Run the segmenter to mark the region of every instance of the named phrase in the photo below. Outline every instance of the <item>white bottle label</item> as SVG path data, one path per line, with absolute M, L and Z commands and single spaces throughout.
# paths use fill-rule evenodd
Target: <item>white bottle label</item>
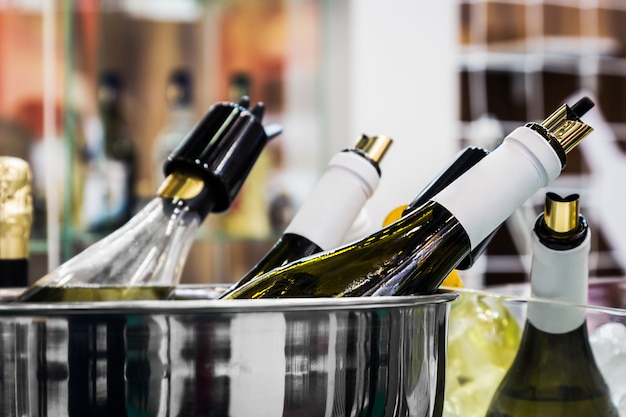
M 559 175 L 561 171 L 561 162 L 551 145 L 538 133 L 526 127 L 519 127 L 504 139 L 503 143 L 450 185 L 431 199 L 437 202 L 450 211 L 464 228 L 470 239 L 472 249 L 481 242 L 511 215 L 519 207 L 539 190 Z M 472 200 L 481 203 L 473 204 L 467 197 L 472 195 Z
M 341 152 L 334 156 L 323 175 L 302 205 L 291 222 L 285 230 L 285 233 L 292 233 L 305 237 L 324 250 L 332 249 L 340 244 L 367 200 L 378 186 L 380 179 L 378 172 L 368 160 L 352 152 Z
M 588 230 L 586 238 L 582 244 L 572 250 L 553 250 L 544 246 L 539 240 L 536 234 L 532 233 L 532 244 L 533 256 L 531 270 L 531 296 L 539 300 L 529 302 L 527 312 L 529 321 L 538 329 L 547 333 L 557 334 L 572 331 L 584 323 L 587 309 L 578 306 L 587 304 L 588 284 L 588 259 L 590 248 L 590 230 Z

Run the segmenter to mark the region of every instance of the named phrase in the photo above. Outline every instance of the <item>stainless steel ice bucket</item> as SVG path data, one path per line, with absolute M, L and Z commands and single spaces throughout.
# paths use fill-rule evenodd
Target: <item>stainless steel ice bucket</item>
M 0 416 L 230 416 L 234 417 L 269 416 L 440 416 L 442 412 L 449 302 L 458 296 L 450 291 L 428 296 L 333 299 L 246 300 L 224 301 L 212 300 L 34 304 L 0 302 Z

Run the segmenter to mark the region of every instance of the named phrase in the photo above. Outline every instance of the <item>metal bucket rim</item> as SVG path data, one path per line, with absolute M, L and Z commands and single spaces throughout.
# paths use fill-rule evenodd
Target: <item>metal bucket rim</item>
M 92 302 L 57 302 L 53 303 L 15 302 L 0 302 L 0 317 L 43 315 L 47 316 L 84 315 L 173 314 L 214 314 L 229 313 L 295 311 L 368 310 L 383 308 L 395 308 L 429 306 L 452 302 L 458 298 L 459 294 L 454 291 L 442 289 L 433 294 L 426 295 L 369 297 L 337 298 L 299 298 L 277 299 L 239 300 L 130 300 Z

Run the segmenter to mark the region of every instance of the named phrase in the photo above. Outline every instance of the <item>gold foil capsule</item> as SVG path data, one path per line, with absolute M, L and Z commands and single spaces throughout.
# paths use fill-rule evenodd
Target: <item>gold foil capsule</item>
M 31 181 L 31 171 L 28 162 L 16 157 L 0 156 L 0 259 L 19 259 L 27 257 L 29 252 L 28 244 L 33 217 Z

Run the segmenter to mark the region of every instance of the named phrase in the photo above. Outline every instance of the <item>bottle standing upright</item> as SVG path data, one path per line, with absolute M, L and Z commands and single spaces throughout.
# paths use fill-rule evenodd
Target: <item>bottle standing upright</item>
M 329 163 L 326 170 L 279 239 L 270 250 L 251 270 L 226 292 L 221 297 L 272 269 L 321 251 L 331 249 L 339 245 L 369 197 L 373 194 L 379 183 L 381 173 L 379 165 L 392 142 L 390 138 L 383 135 L 369 137 L 363 134 L 354 146 L 343 150 L 334 156 Z
M 107 234 L 118 228 L 132 217 L 135 206 L 136 150 L 128 124 L 123 114 L 122 101 L 124 89 L 122 79 L 118 73 L 113 71 L 106 71 L 101 74 L 97 90 L 98 117 L 89 119 L 86 127 L 84 156 L 86 160 L 85 169 L 86 170 L 81 213 L 81 223 L 87 231 L 102 234 Z
M 28 283 L 29 243 L 30 233 L 33 220 L 33 212 L 31 182 L 31 172 L 29 163 L 20 158 L 3 155 L 0 159 L 0 287 L 26 287 Z
M 273 124 L 265 130 L 262 124 L 263 104 L 259 103 L 250 110 L 247 98 L 240 103 L 215 103 L 164 164 L 165 179 L 154 198 L 126 224 L 66 262 L 36 282 L 20 297 L 20 301 L 93 301 L 127 299 L 163 299 L 179 281 L 188 252 L 195 238 L 197 229 L 208 214 L 228 209 L 269 138 L 280 133 L 280 128 Z
M 519 127 L 504 139 L 503 143 L 424 205 L 377 232 L 357 242 L 314 255 L 273 270 L 234 291 L 225 298 L 259 298 L 385 295 L 402 295 L 434 292 L 451 271 L 504 221 L 518 207 L 539 190 L 559 175 L 567 160 L 566 154 L 593 130 L 579 119 L 594 105 L 590 99 L 584 97 L 570 108 L 565 104 L 542 122 Z
M 193 107 L 193 80 L 191 72 L 184 68 L 173 70 L 168 80 L 166 91 L 166 98 L 168 106 L 168 113 L 166 123 L 159 132 L 155 140 L 153 147 L 153 164 L 155 168 L 154 178 L 155 184 L 160 184 L 164 178 L 162 168 L 162 164 L 180 143 L 188 132 L 192 129 L 195 122 Z
M 588 257 L 590 249 L 590 232 L 586 219 L 579 213 L 579 196 L 575 194 L 562 198 L 554 193 L 547 193 L 544 211 L 537 219 L 532 236 L 531 294 L 539 300 L 528 302 L 527 317 L 519 349 L 514 360 L 495 393 L 487 413 L 487 417 L 550 417 L 555 416 L 618 417 L 618 413 L 611 401 L 609 389 L 596 364 L 588 338 L 585 306 L 587 302 L 588 280 Z

